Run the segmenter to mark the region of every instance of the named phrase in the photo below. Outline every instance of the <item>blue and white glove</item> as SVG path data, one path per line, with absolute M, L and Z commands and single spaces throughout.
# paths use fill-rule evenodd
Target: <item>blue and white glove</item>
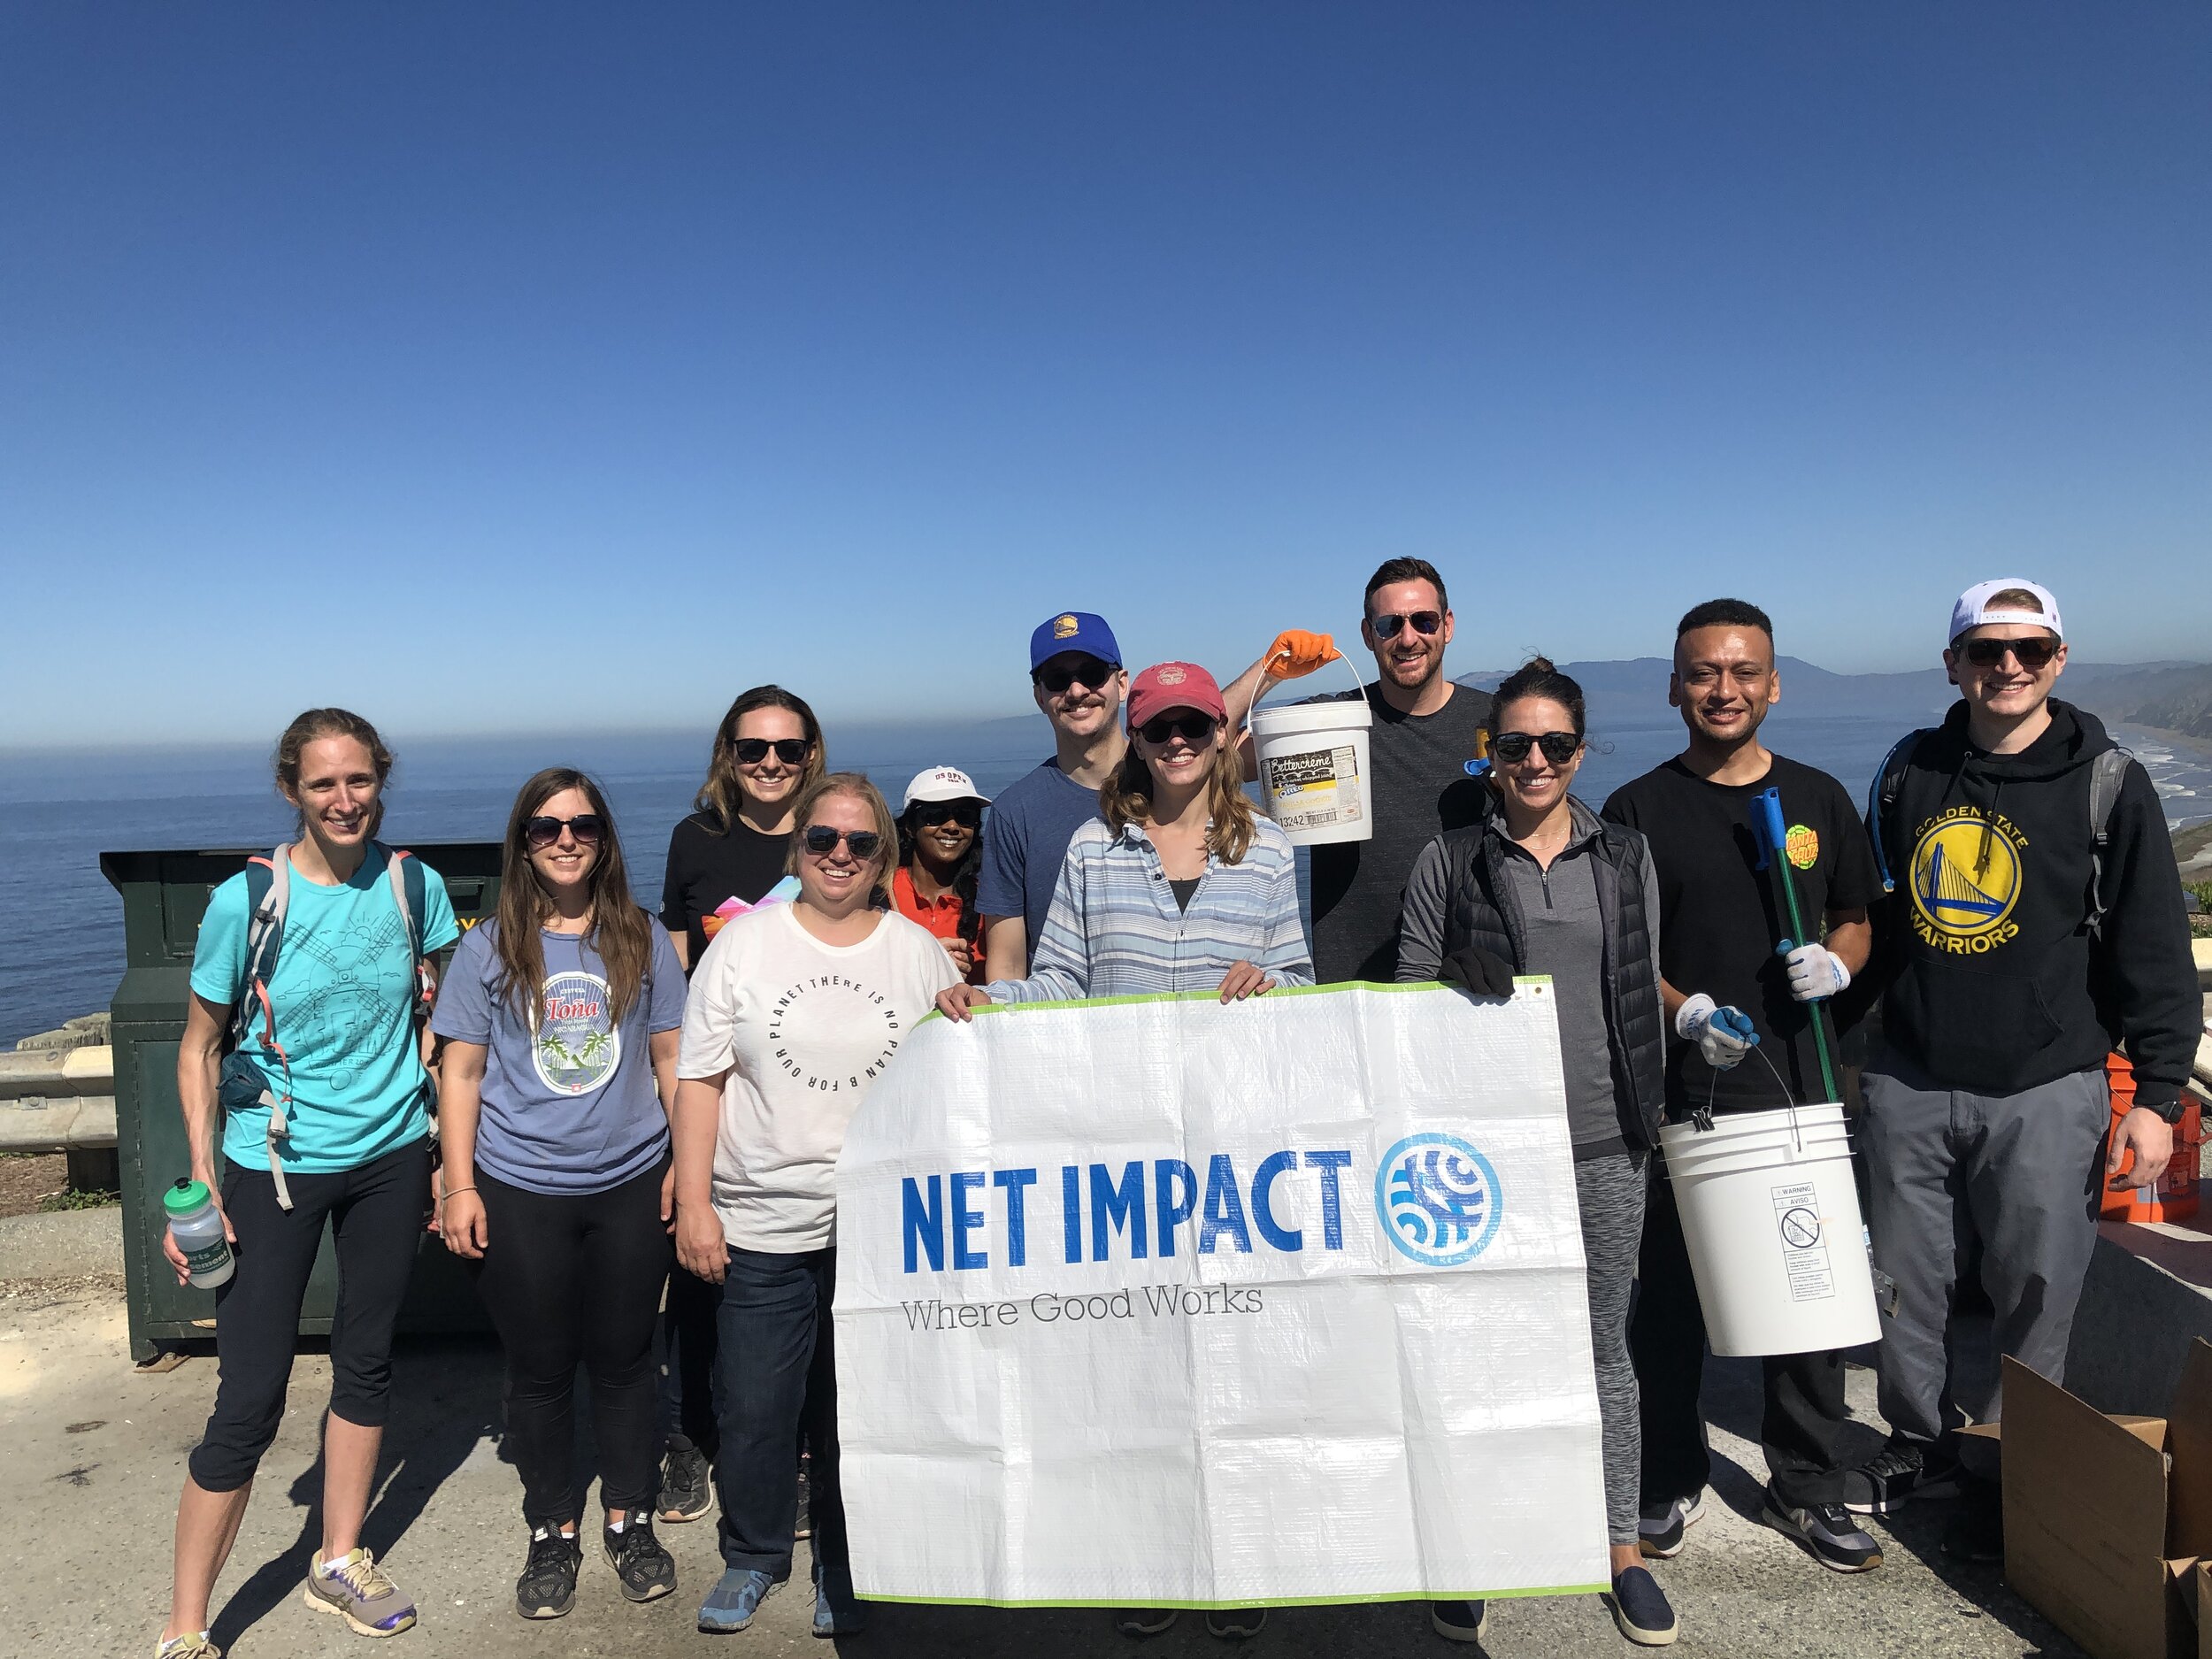
M 1675 1018 L 1676 1033 L 1685 1041 L 1697 1044 L 1706 1063 L 1716 1070 L 1728 1070 L 1740 1063 L 1760 1039 L 1750 1018 L 1737 1007 L 1717 1005 L 1709 995 L 1700 993 L 1685 999 Z
M 1851 974 L 1841 960 L 1819 944 L 1806 944 L 1785 953 L 1789 989 L 1794 1000 L 1803 1002 L 1830 998 L 1842 992 L 1851 982 Z

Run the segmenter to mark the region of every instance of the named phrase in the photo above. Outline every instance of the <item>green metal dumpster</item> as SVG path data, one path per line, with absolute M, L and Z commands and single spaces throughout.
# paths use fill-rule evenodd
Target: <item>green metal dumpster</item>
M 178 1285 L 161 1252 L 162 1192 L 189 1166 L 176 1079 L 177 1058 L 190 1000 L 188 977 L 198 927 L 213 889 L 266 849 L 104 853 L 100 866 L 125 904 L 127 969 L 111 1003 L 118 1143 L 130 1340 L 134 1358 L 145 1363 L 166 1346 L 213 1337 L 215 1293 Z M 465 1271 L 434 1236 L 426 1233 L 400 1328 L 419 1333 L 489 1328 Z M 502 849 L 496 842 L 453 842 L 411 848 L 442 880 L 464 930 L 495 911 Z M 303 1303 L 301 1333 L 327 1335 L 334 1310 L 337 1280 L 334 1248 L 326 1233 Z

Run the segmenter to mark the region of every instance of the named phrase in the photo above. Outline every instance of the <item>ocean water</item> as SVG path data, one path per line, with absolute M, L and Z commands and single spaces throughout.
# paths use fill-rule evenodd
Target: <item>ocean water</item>
M 273 846 L 291 829 L 290 812 L 273 792 L 265 750 L 242 748 L 0 755 L 0 1046 L 106 1005 L 122 972 L 121 903 L 97 868 L 102 851 Z M 710 733 L 395 741 L 400 761 L 388 800 L 384 839 L 396 845 L 499 839 L 518 785 L 542 765 L 574 764 L 597 776 L 611 798 L 640 899 L 656 909 L 669 831 L 687 810 L 703 772 Z M 994 795 L 1050 752 L 1050 731 L 1038 716 L 925 728 L 887 726 L 830 730 L 832 764 L 866 772 L 894 801 L 913 773 L 941 763 L 962 766 Z M 1763 730 L 1771 747 L 1838 776 L 1858 797 L 1901 728 L 1896 718 L 1777 710 Z M 1615 710 L 1601 702 L 1592 709 L 1592 742 L 1576 791 L 1592 803 L 1680 749 L 1682 728 L 1671 710 Z M 2155 780 L 2175 827 L 2212 817 L 2212 750 L 2121 727 L 2118 731 Z

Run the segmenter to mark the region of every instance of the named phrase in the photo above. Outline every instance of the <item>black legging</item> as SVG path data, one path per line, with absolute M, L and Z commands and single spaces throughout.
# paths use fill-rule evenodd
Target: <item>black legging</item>
M 477 1271 L 477 1286 L 501 1337 L 507 1362 L 507 1445 L 523 1480 L 525 1517 L 534 1529 L 578 1517 L 572 1455 L 572 1379 L 580 1358 L 590 1376 L 594 1424 L 606 1509 L 651 1509 L 658 1486 L 652 1339 L 663 1285 L 673 1260 L 672 1243 L 660 1217 L 659 1199 L 666 1157 L 652 1169 L 615 1187 L 586 1195 L 546 1195 L 502 1182 L 478 1168 L 475 1179 L 486 1212 L 488 1242 Z

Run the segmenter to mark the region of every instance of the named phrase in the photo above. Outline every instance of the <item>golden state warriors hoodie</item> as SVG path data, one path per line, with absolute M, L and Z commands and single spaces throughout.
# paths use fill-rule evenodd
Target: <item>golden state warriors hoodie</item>
M 2176 862 L 2157 794 L 2139 764 L 2128 762 L 2102 860 L 2102 926 L 2091 935 L 2094 846 L 2090 799 L 2093 757 L 2116 747 L 2095 717 L 2053 699 L 2049 728 L 2024 752 L 2000 757 L 1971 745 L 1963 701 L 1914 748 L 1879 831 L 1896 885 L 1878 912 L 1885 1037 L 1948 1087 L 1990 1094 L 2012 1094 L 2101 1064 L 2108 1050 L 2123 1045 L 2135 1069 L 2139 1104 L 2162 1109 L 2175 1102 L 2192 1069 L 2202 1017 Z

